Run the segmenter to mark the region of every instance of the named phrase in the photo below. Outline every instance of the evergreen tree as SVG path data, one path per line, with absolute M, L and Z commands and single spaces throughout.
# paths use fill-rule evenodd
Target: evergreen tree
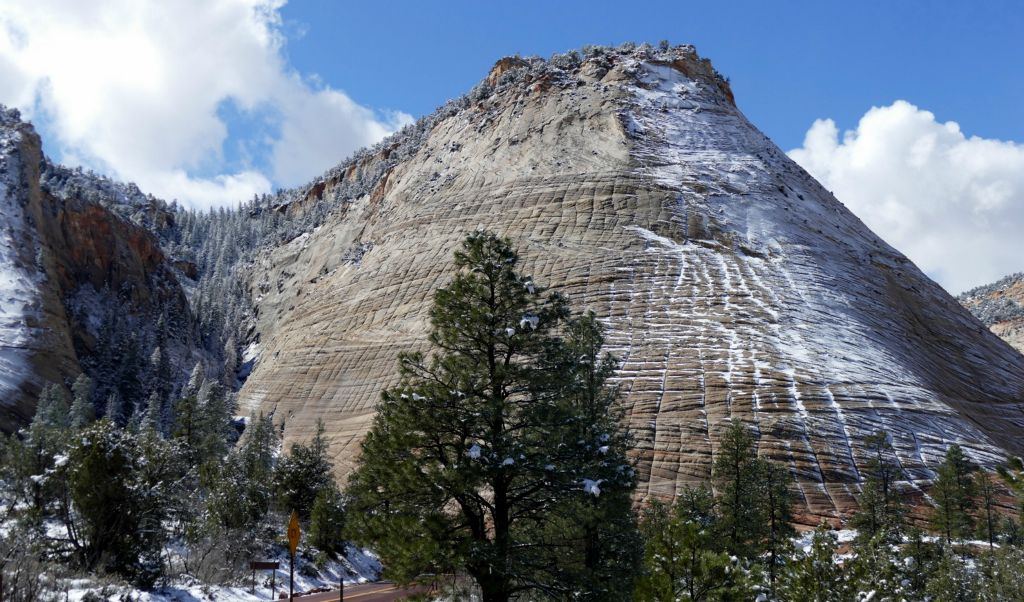
M 761 502 L 760 464 L 757 457 L 753 438 L 747 426 L 737 420 L 732 420 L 722 437 L 713 469 L 714 480 L 720 492 L 718 501 L 722 518 L 722 531 L 729 553 L 744 558 L 754 558 L 761 550 L 761 544 L 764 538 L 766 523 Z
M 609 591 L 607 573 L 624 574 L 611 558 L 594 555 L 596 538 L 581 537 L 571 519 L 589 522 L 594 515 L 630 509 L 620 503 L 635 485 L 632 469 L 625 457 L 626 439 L 614 419 L 614 394 L 604 388 L 608 370 L 592 363 L 600 357 L 597 337 L 580 335 L 596 326 L 596 322 L 566 329 L 569 344 L 556 335 L 570 315 L 563 297 L 545 294 L 531 279 L 516 273 L 518 257 L 507 241 L 480 231 L 469 236 L 454 258 L 458 272 L 448 286 L 437 291 L 431 313 L 432 357 L 409 353 L 400 357 L 401 385 L 384 393 L 374 425 L 364 441 L 361 462 L 349 484 L 355 507 L 349 515 L 359 539 L 375 546 L 391 576 L 403 581 L 423 572 L 440 572 L 462 567 L 481 588 L 483 602 L 505 601 L 514 596 L 576 597 L 591 599 Z M 581 568 L 580 572 L 556 570 L 560 561 Z M 632 522 L 628 516 L 614 520 L 603 519 L 620 527 Z M 632 567 L 635 556 L 617 559 Z
M 76 379 L 72 386 L 73 400 L 70 410 L 70 423 L 73 428 L 78 429 L 83 428 L 95 420 L 95 408 L 92 401 L 93 387 L 93 381 L 85 373 L 81 373 Z
M 148 389 L 151 396 L 156 393 L 161 400 L 167 399 L 173 388 L 173 373 L 169 357 L 164 351 L 162 347 L 158 345 L 154 349 L 149 360 L 149 384 Z
M 671 508 L 656 501 L 643 512 L 640 528 L 645 543 L 644 572 L 637 582 L 636 599 L 641 601 L 662 602 L 716 600 L 745 600 L 751 598 L 751 589 L 743 574 L 721 548 L 717 535 L 718 519 L 710 490 L 702 486 L 697 488 L 685 487 Z
M 852 517 L 850 525 L 858 531 L 858 537 L 866 541 L 874 539 L 883 533 L 885 541 L 898 541 L 902 527 L 905 511 L 904 504 L 895 487 L 896 481 L 903 478 L 904 474 L 895 455 L 888 433 L 880 431 L 864 439 L 866 451 L 870 454 L 864 474 L 866 478 L 858 502 L 858 512 Z
M 269 417 L 261 415 L 253 419 L 238 447 L 229 454 L 216 473 L 209 475 L 209 492 L 203 526 L 225 534 L 238 533 L 243 540 L 253 540 L 258 537 L 269 509 L 272 496 L 273 463 L 277 447 L 277 434 Z
M 279 462 L 274 473 L 273 482 L 278 501 L 285 514 L 294 509 L 303 521 L 309 520 L 314 502 L 320 491 L 333 485 L 332 466 L 329 456 L 329 445 L 325 436 L 325 428 L 323 422 L 318 420 L 314 436 L 308 445 L 292 443 L 289 454 Z
M 332 554 L 341 548 L 345 518 L 343 498 L 332 481 L 328 486 L 321 489 L 317 494 L 310 513 L 310 541 L 312 545 L 323 552 Z
M 947 547 L 943 551 L 942 555 L 933 566 L 925 589 L 929 602 L 975 602 L 977 598 L 977 578 L 964 564 L 951 548 Z
M 798 555 L 787 564 L 781 574 L 777 590 L 779 599 L 788 602 L 832 602 L 845 599 L 846 587 L 837 557 L 837 539 L 835 533 L 826 525 L 822 524 L 815 531 L 810 545 L 806 552 Z
M 1024 602 L 1024 573 L 1021 569 L 1024 565 L 1024 551 L 1019 547 L 1004 546 L 984 554 L 978 563 L 978 583 L 977 588 L 979 602 Z
M 976 514 L 978 534 L 988 542 L 990 551 L 993 549 L 999 533 L 999 517 L 996 510 L 998 492 L 992 480 L 992 475 L 985 471 L 980 470 L 975 473 L 974 489 L 977 499 Z
M 962 450 L 956 443 L 948 448 L 944 461 L 937 470 L 938 475 L 930 493 L 936 505 L 931 518 L 932 525 L 942 536 L 947 545 L 952 544 L 953 540 L 969 536 L 973 529 L 972 505 L 975 481 L 972 477 L 973 468 L 964 456 Z
M 162 523 L 166 515 L 168 498 L 165 486 L 173 481 L 182 464 L 173 460 L 178 454 L 154 437 L 141 446 L 135 436 L 104 419 L 86 428 L 72 445 L 69 454 L 69 485 L 71 498 L 82 525 L 81 531 L 85 541 L 80 556 L 84 567 L 93 570 L 101 567 L 137 581 L 141 585 L 149 587 L 159 574 L 160 549 L 165 536 Z
M 159 391 L 154 390 L 150 395 L 147 401 L 144 424 L 146 428 L 161 435 L 165 434 L 164 421 L 164 406 Z
M 65 428 L 70 425 L 69 404 L 63 387 L 55 384 L 50 384 L 41 391 L 32 423 L 32 428 Z
M 196 422 L 199 463 L 219 462 L 223 459 L 233 441 L 229 440 L 232 434 L 231 421 L 233 405 L 223 387 L 220 383 L 207 381 L 203 383 L 199 390 L 198 408 Z
M 223 376 L 222 381 L 225 387 L 232 388 L 236 386 L 239 363 L 238 354 L 238 346 L 234 337 L 232 336 L 227 339 L 223 349 Z
M 127 419 L 124 402 L 117 390 L 113 390 L 109 395 L 106 401 L 104 414 L 103 417 L 112 423 L 119 426 L 124 426 Z
M 890 543 L 888 533 L 880 530 L 873 539 L 859 537 L 854 540 L 853 557 L 845 562 L 843 568 L 848 583 L 849 591 L 854 594 L 857 601 L 870 592 L 874 592 L 874 599 L 881 601 L 891 600 L 895 601 L 912 598 L 915 593 L 910 587 L 913 582 L 905 572 L 912 567 L 914 561 L 899 557 L 898 546 Z
M 770 592 L 775 593 L 777 575 L 792 547 L 791 541 L 795 533 L 792 524 L 792 496 L 793 478 L 787 467 L 768 461 L 760 461 L 759 469 L 762 486 L 761 498 L 763 511 L 767 520 L 764 547 L 767 553 L 764 560 L 768 572 Z

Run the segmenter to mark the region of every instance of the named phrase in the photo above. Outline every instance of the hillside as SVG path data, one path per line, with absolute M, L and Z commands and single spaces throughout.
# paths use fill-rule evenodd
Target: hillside
M 831 517 L 850 509 L 864 463 L 862 438 L 879 429 L 891 431 L 902 463 L 914 480 L 928 479 L 949 441 L 958 441 L 978 464 L 991 465 L 1020 446 L 1024 359 L 982 327 L 953 298 L 867 228 L 743 117 L 725 80 L 689 46 L 662 52 L 647 48 L 599 49 L 549 60 L 503 59 L 461 105 L 447 107 L 412 139 L 398 138 L 310 186 L 303 202 L 322 197 L 343 199 L 319 227 L 256 259 L 250 271 L 250 292 L 256 308 L 259 360 L 238 396 L 244 408 L 275 412 L 289 438 L 306 438 L 317 418 L 326 421 L 343 475 L 352 464 L 381 389 L 394 382 L 397 352 L 424 348 L 429 295 L 449 276 L 451 253 L 466 232 L 484 226 L 512 239 L 523 253 L 528 273 L 568 294 L 576 307 L 593 309 L 609 327 L 610 349 L 623 360 L 620 382 L 641 476 L 640 497 L 670 497 L 683 485 L 708 478 L 718 436 L 729 418 L 740 418 L 758 427 L 761 453 L 788 464 L 798 477 L 807 514 Z M 355 181 L 369 186 L 366 194 L 339 194 Z M 280 210 L 300 211 L 301 201 Z
M 839 517 L 852 509 L 866 461 L 863 439 L 881 428 L 891 432 L 899 459 L 916 487 L 931 478 L 949 443 L 958 442 L 972 461 L 988 467 L 1024 449 L 1024 358 L 988 330 L 944 290 L 878 237 L 753 126 L 738 109 L 727 81 L 689 45 L 665 49 L 629 45 L 616 49 L 597 47 L 546 59 L 506 57 L 469 93 L 304 186 L 203 215 L 149 197 L 136 188 L 47 163 L 31 128 L 10 115 L 4 123 L 3 205 L 6 242 L 2 344 L 7 406 L 6 430 L 24 423 L 44 382 L 69 382 L 82 368 L 109 383 L 110 360 L 126 348 L 142 358 L 169 347 L 175 392 L 198 362 L 208 374 L 237 390 L 238 414 L 272 413 L 287 442 L 309 439 L 317 419 L 325 422 L 339 477 L 349 474 L 382 389 L 395 382 L 398 352 L 426 348 L 427 312 L 433 292 L 450 278 L 452 253 L 468 231 L 485 227 L 511 239 L 535 280 L 567 294 L 575 309 L 593 309 L 608 328 L 609 349 L 623 361 L 617 378 L 640 476 L 639 498 L 671 498 L 683 485 L 707 480 L 723 429 L 733 417 L 756 427 L 760 454 L 788 465 L 798 479 L 802 520 Z M 110 389 L 131 396 L 133 378 L 150 383 L 154 369 L 148 363 L 96 396 L 100 406 Z M 50 325 L 33 331 L 38 318 Z
M 983 323 L 995 333 L 1019 351 L 1024 352 L 1024 274 L 1018 273 L 1008 276 L 994 283 L 973 289 L 960 295 L 957 299 L 966 307 Z

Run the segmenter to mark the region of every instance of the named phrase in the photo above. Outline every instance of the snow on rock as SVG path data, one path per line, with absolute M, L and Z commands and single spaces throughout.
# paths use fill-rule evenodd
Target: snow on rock
M 597 498 L 601 492 L 600 485 L 603 481 L 603 479 L 594 480 L 585 478 L 582 482 L 582 487 L 584 492 L 592 495 Z
M 38 314 L 39 292 L 39 272 L 35 264 L 38 242 L 35 232 L 29 227 L 23 204 L 27 195 L 22 176 L 23 166 L 19 146 L 23 140 L 23 134 L 9 124 L 10 117 L 6 114 L 0 117 L 0 405 L 13 402 L 22 382 L 31 374 L 30 362 L 30 347 L 36 329 L 29 325 Z
M 477 444 L 473 444 L 467 452 L 468 457 L 472 459 L 479 459 L 481 456 L 481 447 Z
M 866 458 L 860 447 L 865 436 L 886 429 L 913 487 L 929 477 L 948 445 L 957 441 L 973 461 L 988 466 L 998 463 L 1023 429 L 1024 383 L 1006 367 L 1024 365 L 984 335 L 944 291 L 871 231 L 746 120 L 727 95 L 704 76 L 688 76 L 684 67 L 637 61 L 635 83 L 625 85 L 633 98 L 623 117 L 637 160 L 637 173 L 665 192 L 667 221 L 625 225 L 644 248 L 639 259 L 624 258 L 624 282 L 615 282 L 613 294 L 629 301 L 607 319 L 609 350 L 625 360 L 619 379 L 624 391 L 637 391 L 651 403 L 633 402 L 632 424 L 650 477 L 647 494 L 667 498 L 683 483 L 703 480 L 707 473 L 694 469 L 714 453 L 716 438 L 731 417 L 752 424 L 760 439 L 761 454 L 792 467 L 811 515 L 839 516 L 835 509 L 852 506 Z
M 272 283 L 281 274 L 294 274 L 295 287 L 271 293 L 259 302 L 259 339 L 276 361 L 260 363 L 239 394 L 291 415 L 284 439 L 304 440 L 319 417 L 341 445 L 331 447 L 341 474 L 347 471 L 372 420 L 380 391 L 396 384 L 395 363 L 401 351 L 430 351 L 425 334 L 433 291 L 452 270 L 451 257 L 466 232 L 485 227 L 512 239 L 522 257 L 521 272 L 567 296 L 575 309 L 592 309 L 606 327 L 607 350 L 621 361 L 616 377 L 626 424 L 633 435 L 639 498 L 671 499 L 684 486 L 708 481 L 724 427 L 734 418 L 746 422 L 757 435 L 760 455 L 790 467 L 799 487 L 798 519 L 809 525 L 840 518 L 854 508 L 865 464 L 864 437 L 887 429 L 909 480 L 902 488 L 924 486 L 950 443 L 959 442 L 974 462 L 992 466 L 1009 451 L 1024 453 L 1024 358 L 1009 349 L 904 257 L 880 239 L 746 120 L 737 108 L 727 84 L 691 47 L 666 51 L 636 49 L 584 58 L 580 71 L 564 70 L 502 91 L 436 122 L 418 149 L 394 148 L 389 156 L 402 156 L 372 199 L 356 200 L 329 218 L 300 251 L 273 251 L 262 265 Z M 356 238 L 374 241 L 374 251 L 355 269 L 321 272 L 326 260 Z M 524 316 L 514 325 L 520 333 L 535 326 Z
M 532 315 L 524 315 L 520 321 L 519 326 L 520 328 L 524 328 L 528 327 L 535 331 L 539 323 L 539 317 Z

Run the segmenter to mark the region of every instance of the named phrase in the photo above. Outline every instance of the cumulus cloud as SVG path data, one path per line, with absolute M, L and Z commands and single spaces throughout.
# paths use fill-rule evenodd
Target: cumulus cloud
M 9 0 L 0 14 L 0 102 L 20 108 L 28 117 L 45 123 L 64 161 L 77 163 L 138 183 L 147 192 L 201 206 L 236 202 L 270 190 L 273 185 L 296 185 L 323 171 L 359 147 L 374 143 L 412 118 L 402 113 L 380 114 L 351 100 L 346 94 L 293 71 L 284 59 L 279 0 L 176 0 L 172 2 L 45 0 Z M 269 135 L 243 142 L 265 156 L 270 174 L 252 163 L 229 170 L 225 152 L 230 130 L 221 110 L 228 102 L 244 116 L 270 116 Z
M 937 122 L 934 115 L 905 101 L 897 101 L 889 106 L 871 108 L 860 120 L 856 128 L 843 133 L 841 139 L 836 124 L 830 119 L 816 120 L 806 134 L 803 146 L 788 153 L 876 232 L 954 294 L 1024 268 L 1024 144 L 965 136 L 956 122 Z

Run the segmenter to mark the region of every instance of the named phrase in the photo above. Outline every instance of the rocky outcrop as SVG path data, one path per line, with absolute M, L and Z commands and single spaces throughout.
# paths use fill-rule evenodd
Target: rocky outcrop
M 707 480 L 726 422 L 739 418 L 757 430 L 760 454 L 788 465 L 798 479 L 806 520 L 837 517 L 852 508 L 865 463 L 863 438 L 879 429 L 888 430 L 913 489 L 927 482 L 949 443 L 958 441 L 972 460 L 988 466 L 1024 448 L 1024 357 L 997 338 L 907 259 L 880 239 L 746 120 L 736 106 L 727 83 L 688 46 L 666 51 L 601 52 L 541 69 L 509 68 L 469 106 L 440 118 L 414 147 L 388 149 L 406 158 L 396 163 L 377 157 L 323 179 L 314 196 L 332 200 L 357 169 L 376 174 L 367 193 L 334 203 L 322 226 L 267 253 L 247 270 L 257 310 L 258 361 L 239 395 L 243 410 L 273 412 L 289 441 L 308 438 L 318 419 L 324 419 L 341 476 L 351 468 L 382 389 L 395 383 L 398 352 L 426 348 L 427 312 L 433 292 L 451 277 L 453 251 L 468 231 L 485 227 L 511 239 L 521 252 L 527 274 L 566 293 L 577 309 L 593 309 L 608 327 L 609 349 L 623 361 L 618 377 L 628 425 L 635 437 L 641 497 L 671 498 L 684 484 Z
M 1006 277 L 994 283 L 971 290 L 959 296 L 958 300 L 997 335 L 1019 351 L 1024 352 L 1024 273 L 1017 273 Z
M 111 303 L 143 320 L 156 313 L 169 312 L 188 321 L 189 303 L 154 235 L 95 201 L 56 197 L 40 185 L 40 167 L 45 165 L 39 138 L 30 125 L 21 122 L 16 112 L 1 109 L 4 115 L 0 127 L 0 207 L 4 242 L 0 255 L 0 288 L 3 296 L 0 319 L 0 430 L 9 431 L 30 420 L 40 389 L 48 383 L 68 384 L 82 369 L 82 354 L 89 354 L 96 344 L 95 333 Z M 150 211 L 149 217 L 157 221 L 166 219 Z

